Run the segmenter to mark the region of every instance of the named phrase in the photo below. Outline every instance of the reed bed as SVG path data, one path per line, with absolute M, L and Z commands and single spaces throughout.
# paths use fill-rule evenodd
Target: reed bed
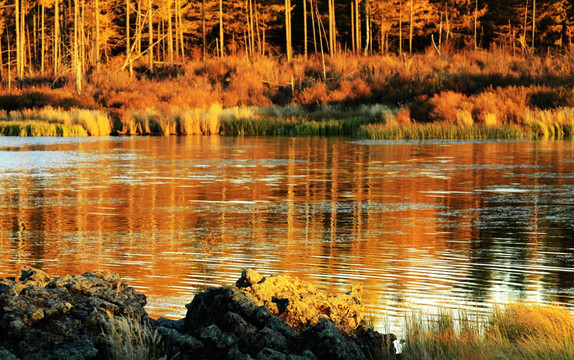
M 16 136 L 27 137 L 48 136 L 71 137 L 79 137 L 88 136 L 88 132 L 80 125 L 55 124 L 51 123 L 34 121 L 0 121 L 0 136 Z
M 528 359 L 553 360 L 574 358 L 574 316 L 571 310 L 559 305 L 542 305 L 519 303 L 493 307 L 492 315 L 482 318 L 478 313 L 465 310 L 456 311 L 444 310 L 433 316 L 418 312 L 410 313 L 406 319 L 406 339 L 402 346 L 402 359 L 406 360 L 415 359 L 419 360 L 434 359 L 450 360 L 461 359 L 511 359 L 515 360 Z
M 498 139 L 537 139 L 536 132 L 531 129 L 515 125 L 506 125 L 490 126 L 482 125 L 464 126 L 441 122 L 443 123 L 412 124 L 404 126 L 391 126 L 384 124 L 370 124 L 362 126 L 357 133 L 357 137 L 375 140 L 395 140 L 399 139 L 414 140 L 439 139 L 454 139 L 475 140 Z

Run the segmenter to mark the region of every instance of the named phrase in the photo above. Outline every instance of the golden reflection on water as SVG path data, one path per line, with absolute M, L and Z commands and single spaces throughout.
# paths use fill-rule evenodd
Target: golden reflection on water
M 194 293 L 207 286 L 230 284 L 237 279 L 242 268 L 252 267 L 265 274 L 288 272 L 312 281 L 320 288 L 333 292 L 347 291 L 354 282 L 365 284 L 364 299 L 372 316 L 381 317 L 383 313 L 397 314 L 408 306 L 463 306 L 522 298 L 571 302 L 574 289 L 573 271 L 574 183 L 572 142 L 521 142 L 447 143 L 364 142 L 341 139 L 305 138 L 274 138 L 172 137 L 168 138 L 118 138 L 62 140 L 0 138 L 0 276 L 15 276 L 23 265 L 34 265 L 54 275 L 100 270 L 116 271 L 149 297 L 148 311 L 154 316 L 182 317 Z

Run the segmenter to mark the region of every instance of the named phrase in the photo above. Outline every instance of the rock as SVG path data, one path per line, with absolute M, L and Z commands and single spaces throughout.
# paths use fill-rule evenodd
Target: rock
M 25 266 L 21 271 L 21 276 L 19 280 L 19 281 L 24 282 L 33 282 L 44 283 L 50 280 L 50 276 L 46 273 L 38 269 L 33 268 L 28 266 Z
M 253 270 L 249 269 L 243 272 L 242 278 L 237 282 L 241 284 L 241 290 L 249 296 L 256 304 L 265 306 L 275 315 L 279 316 L 295 329 L 301 330 L 317 324 L 323 318 L 330 318 L 337 326 L 342 331 L 350 334 L 359 326 L 364 316 L 364 309 L 361 303 L 362 286 L 358 285 L 352 288 L 351 292 L 338 296 L 330 296 L 318 291 L 312 284 L 291 276 L 281 275 L 263 277 Z
M 175 358 L 183 360 L 191 360 L 202 359 L 205 352 L 203 343 L 190 335 L 182 334 L 174 329 L 158 326 L 157 325 L 156 330 L 163 342 L 163 345 L 167 352 L 166 354 L 167 358 Z
M 108 329 L 116 316 L 142 322 L 148 318 L 144 308 L 146 300 L 144 295 L 136 293 L 134 289 L 122 283 L 118 275 L 100 272 L 56 278 L 52 280 L 47 273 L 26 266 L 22 271 L 19 281 L 4 279 L 0 282 L 0 333 L 7 335 L 0 337 L 0 345 L 17 357 L 27 359 L 95 359 L 104 349 L 100 347 L 107 342 L 101 340 L 103 329 Z
M 353 341 L 344 337 L 334 323 L 329 318 L 322 318 L 316 325 L 303 331 L 302 335 L 302 349 L 306 350 L 310 350 L 316 355 L 318 359 L 343 360 L 365 360 L 368 358 L 363 353 L 357 344 Z
M 1 347 L 0 348 L 0 359 L 5 360 L 18 360 L 18 359 L 14 354 L 7 350 Z
M 249 268 L 250 269 L 244 269 L 240 278 L 236 283 L 236 286 L 240 288 L 247 287 L 254 285 L 258 283 L 264 279 L 265 278 L 254 270 Z
M 361 349 L 363 353 L 368 355 L 374 359 L 382 359 L 395 354 L 396 350 L 394 346 L 394 342 L 398 338 L 393 334 L 381 334 L 363 324 L 354 331 L 354 340 Z
M 300 355 L 290 354 L 287 356 L 287 360 L 317 360 L 317 358 L 310 350 L 306 350 Z
M 34 268 L 24 268 L 20 280 L 0 278 L 0 359 L 57 359 L 90 360 L 114 358 L 176 359 L 187 360 L 231 359 L 248 360 L 386 359 L 395 356 L 392 341 L 396 339 L 392 334 L 383 335 L 365 326 L 362 320 L 364 312 L 361 300 L 362 286 L 354 286 L 348 294 L 332 296 L 321 293 L 313 285 L 295 278 L 283 275 L 264 277 L 251 269 L 244 270 L 236 286 L 213 287 L 198 294 L 186 306 L 188 310 L 185 319 L 150 319 L 144 309 L 146 298 L 124 283 L 117 273 L 96 272 L 52 278 L 47 274 Z
M 278 351 L 269 348 L 265 348 L 259 352 L 256 357 L 256 360 L 287 360 L 287 356 L 284 354 Z

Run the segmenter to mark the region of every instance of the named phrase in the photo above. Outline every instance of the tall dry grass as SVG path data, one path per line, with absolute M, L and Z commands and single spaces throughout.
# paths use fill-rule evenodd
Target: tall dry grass
M 143 360 L 156 359 L 163 360 L 167 359 L 163 346 L 161 336 L 148 324 L 140 319 L 134 319 L 127 317 L 116 317 L 111 314 L 107 314 L 108 320 L 105 327 L 102 331 L 107 344 L 105 357 L 111 360 Z
M 480 359 L 484 360 L 497 359 L 528 359 L 553 360 L 574 358 L 574 315 L 571 310 L 559 305 L 543 305 L 519 303 L 514 303 L 495 307 L 491 315 L 485 318 L 481 317 L 478 313 L 466 310 L 455 311 L 445 310 L 436 315 L 432 316 L 416 311 L 406 317 L 406 340 L 402 347 L 402 359 L 406 360 L 415 359 L 419 360 L 434 359 Z

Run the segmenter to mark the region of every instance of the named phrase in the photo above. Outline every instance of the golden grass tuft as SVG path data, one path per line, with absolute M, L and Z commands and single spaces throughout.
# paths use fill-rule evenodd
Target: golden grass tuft
M 406 341 L 402 349 L 402 360 L 451 359 L 540 359 L 549 360 L 574 358 L 574 316 L 571 310 L 559 305 L 543 305 L 519 303 L 513 303 L 502 306 L 495 306 L 491 315 L 486 318 L 481 318 L 476 311 L 462 310 L 457 311 L 443 310 L 433 316 L 423 314 L 419 311 L 408 315 L 406 319 Z
M 160 356 L 165 352 L 162 348 L 162 340 L 160 335 L 155 331 L 145 321 L 123 317 L 116 317 L 108 313 L 108 320 L 105 327 L 102 331 L 108 343 L 108 351 L 107 358 L 114 360 L 135 360 L 158 359 L 167 359 L 166 356 Z

